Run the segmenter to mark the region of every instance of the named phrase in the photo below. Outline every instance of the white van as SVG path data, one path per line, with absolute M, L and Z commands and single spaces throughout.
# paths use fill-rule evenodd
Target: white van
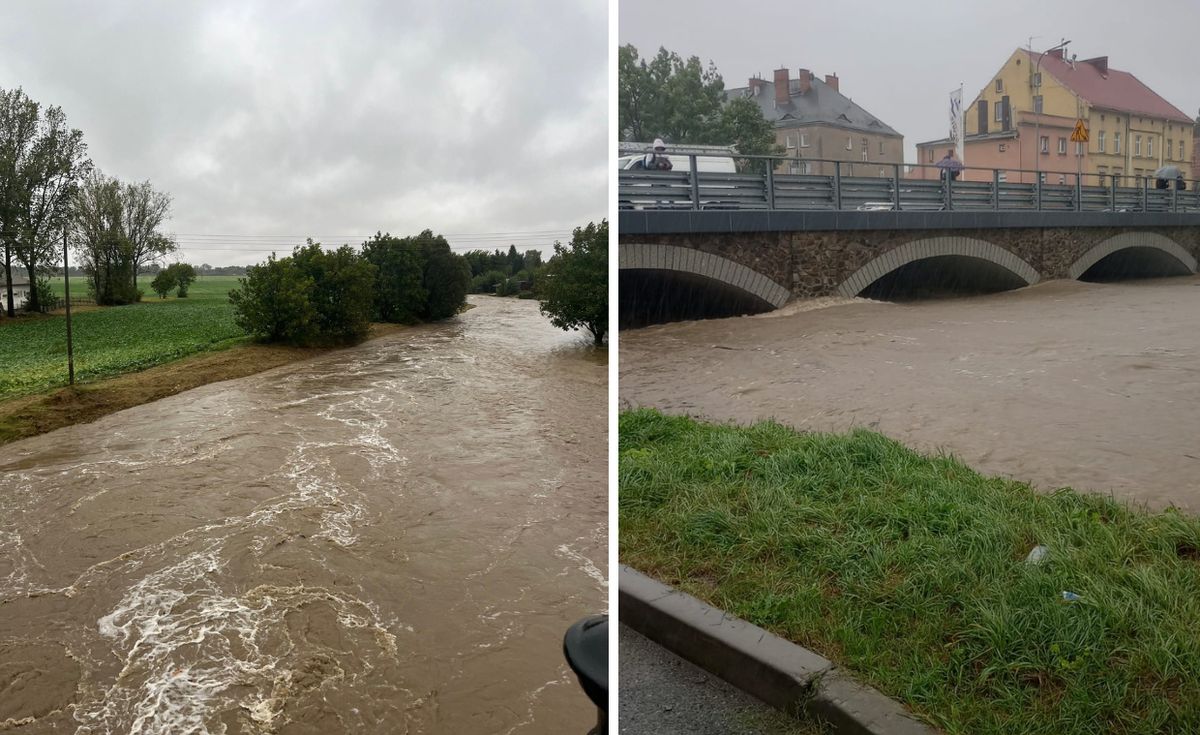
M 725 157 L 702 155 L 696 155 L 697 170 L 701 172 L 730 173 L 736 173 L 736 169 L 734 159 Z M 672 172 L 689 172 L 691 158 L 686 154 L 668 150 L 664 153 L 669 157 L 672 164 Z M 634 168 L 635 164 L 643 159 L 645 154 L 621 156 L 618 160 L 618 170 L 629 170 Z

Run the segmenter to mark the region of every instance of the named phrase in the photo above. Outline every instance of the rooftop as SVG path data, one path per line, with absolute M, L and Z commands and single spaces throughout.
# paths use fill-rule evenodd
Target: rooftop
M 1048 73 L 1080 97 L 1096 107 L 1166 119 L 1191 125 L 1193 119 L 1153 91 L 1131 73 L 1108 67 L 1108 57 L 1103 57 L 1073 62 L 1062 58 L 1061 52 L 1040 54 L 1022 50 L 1033 64 L 1041 57 L 1041 70 Z
M 810 75 L 808 90 L 801 93 L 801 79 L 789 79 L 788 104 L 778 107 L 776 101 L 775 82 L 768 80 L 751 79 L 752 86 L 727 89 L 726 94 L 727 99 L 748 98 L 757 102 L 765 118 L 779 127 L 798 127 L 810 125 L 827 125 L 844 129 L 900 137 L 900 133 L 825 82 Z

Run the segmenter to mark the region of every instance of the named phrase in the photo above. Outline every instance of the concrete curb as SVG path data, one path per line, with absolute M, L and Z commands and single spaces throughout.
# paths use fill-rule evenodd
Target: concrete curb
M 618 571 L 619 620 L 663 647 L 789 715 L 808 714 L 818 716 L 831 724 L 836 733 L 854 735 L 935 735 L 937 731 L 911 717 L 902 705 L 871 688 L 855 682 L 825 658 L 663 584 L 623 564 Z

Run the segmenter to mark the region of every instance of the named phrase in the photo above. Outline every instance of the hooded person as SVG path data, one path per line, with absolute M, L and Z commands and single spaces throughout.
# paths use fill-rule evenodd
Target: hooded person
M 660 138 L 656 138 L 653 143 L 653 150 L 645 155 L 642 160 L 643 168 L 647 170 L 667 171 L 671 171 L 673 166 L 670 160 L 665 154 L 666 147 L 664 141 Z

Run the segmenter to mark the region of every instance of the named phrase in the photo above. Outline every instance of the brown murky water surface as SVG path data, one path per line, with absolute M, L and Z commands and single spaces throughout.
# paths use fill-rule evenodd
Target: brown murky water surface
M 653 406 L 669 412 L 745 422 L 772 417 L 800 429 L 830 431 L 869 426 L 921 450 L 948 450 L 985 473 L 1011 476 L 1047 489 L 1065 486 L 1107 493 L 1161 507 L 1171 504 L 1200 513 L 1200 277 L 1108 284 L 1052 282 L 1015 292 L 970 298 L 897 304 L 851 300 L 800 301 L 774 313 L 750 317 L 668 324 L 620 333 L 620 394 L 624 406 Z
M 477 307 L 448 324 L 429 326 L 256 376 L 204 387 L 103 419 L 0 448 L 0 731 L 22 721 L 21 733 L 554 733 L 586 730 L 595 713 L 563 661 L 560 640 L 570 622 L 606 607 L 606 364 L 583 337 L 551 328 L 532 301 L 477 298 Z

